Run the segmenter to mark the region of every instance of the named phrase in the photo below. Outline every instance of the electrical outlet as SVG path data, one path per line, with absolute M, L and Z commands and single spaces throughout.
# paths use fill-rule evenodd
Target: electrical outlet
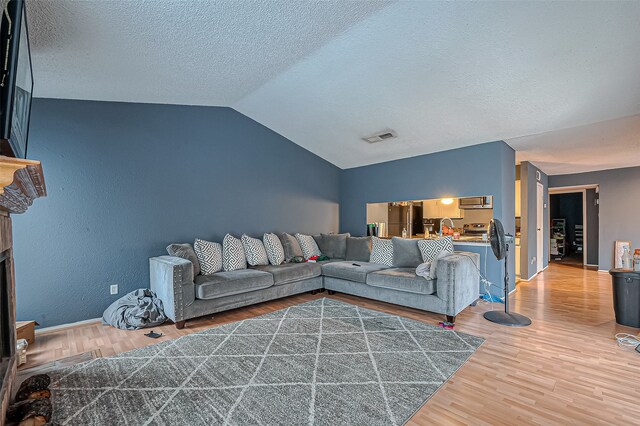
M 536 257 L 532 257 L 531 260 L 531 265 L 533 265 L 536 261 L 537 260 Z
M 118 294 L 118 285 L 116 284 L 112 284 L 114 285 L 110 285 L 110 294 L 113 295 Z

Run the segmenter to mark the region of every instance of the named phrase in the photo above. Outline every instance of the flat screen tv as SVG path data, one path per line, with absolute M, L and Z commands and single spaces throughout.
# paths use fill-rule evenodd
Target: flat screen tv
M 33 79 L 25 4 L 25 0 L 9 0 L 2 12 L 2 18 L 0 22 L 0 65 L 0 154 L 20 158 L 26 158 L 33 87 Z

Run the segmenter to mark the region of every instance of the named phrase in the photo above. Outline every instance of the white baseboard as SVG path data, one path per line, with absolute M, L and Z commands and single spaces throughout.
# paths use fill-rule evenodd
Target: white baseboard
M 597 273 L 598 272 L 603 273 L 609 273 L 609 271 L 607 270 L 598 269 Z
M 51 332 L 57 331 L 63 329 L 84 325 L 86 325 L 101 321 L 101 318 L 96 318 L 92 319 L 89 319 L 71 323 L 56 325 L 57 326 L 46 327 L 39 329 L 35 330 L 36 335 L 39 334 L 45 334 Z

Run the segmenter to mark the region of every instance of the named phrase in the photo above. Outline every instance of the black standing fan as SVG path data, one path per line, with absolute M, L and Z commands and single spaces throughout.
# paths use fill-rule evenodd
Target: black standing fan
M 506 238 L 512 239 L 512 236 L 505 236 L 504 229 L 500 221 L 493 218 L 490 224 L 489 235 L 490 243 L 494 254 L 498 260 L 504 260 L 504 303 L 505 307 L 504 312 L 500 311 L 489 311 L 484 314 L 485 319 L 498 324 L 518 327 L 531 325 L 531 320 L 527 317 L 517 313 L 509 312 L 509 285 L 508 262 L 509 242 Z

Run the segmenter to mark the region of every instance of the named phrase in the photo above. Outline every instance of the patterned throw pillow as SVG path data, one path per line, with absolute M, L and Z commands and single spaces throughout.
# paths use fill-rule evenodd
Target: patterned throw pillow
M 304 259 L 308 259 L 314 256 L 319 256 L 322 254 L 316 242 L 312 236 L 296 233 L 295 236 L 302 250 Z
M 429 239 L 423 239 L 418 241 L 418 245 L 424 262 L 431 262 L 437 257 L 440 252 L 444 251 L 452 254 L 454 250 L 452 237 L 448 236 L 440 239 L 435 240 Z
M 285 262 L 285 252 L 279 237 L 275 234 L 271 233 L 264 233 L 263 240 L 269 261 L 273 265 L 279 265 Z
M 393 266 L 393 245 L 392 240 L 388 239 L 382 239 L 374 236 L 372 239 L 372 249 L 370 258 L 369 262 L 388 266 Z
M 194 243 L 194 250 L 199 261 L 202 275 L 210 275 L 222 270 L 223 265 L 222 258 L 222 247 L 219 243 L 211 242 L 199 239 L 196 239 Z
M 269 261 L 265 247 L 263 243 L 260 239 L 253 238 L 248 236 L 245 234 L 241 236 L 241 240 L 245 253 L 248 264 L 252 266 L 263 265 L 268 265 Z
M 223 238 L 223 271 L 233 271 L 247 268 L 246 256 L 244 250 L 242 242 L 238 239 L 228 234 Z

